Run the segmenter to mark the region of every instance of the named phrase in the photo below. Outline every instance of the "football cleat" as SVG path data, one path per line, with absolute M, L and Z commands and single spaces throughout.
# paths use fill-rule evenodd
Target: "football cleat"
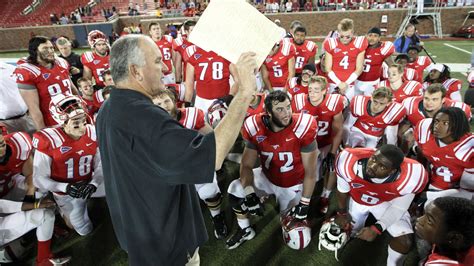
M 319 237 L 319 242 L 318 249 L 321 250 L 321 245 L 328 250 L 335 252 L 335 257 L 338 261 L 338 250 L 342 248 L 347 242 L 349 238 L 348 233 L 339 227 L 335 222 L 335 218 L 334 217 L 329 220 L 323 223 L 320 230 Z
M 226 248 L 229 249 L 234 249 L 238 247 L 246 241 L 254 238 L 256 234 L 252 227 L 248 227 L 243 229 L 239 227 L 236 233 L 230 238 L 226 241 Z
M 224 239 L 228 234 L 227 227 L 225 223 L 225 218 L 224 213 L 221 213 L 211 218 L 214 225 L 214 234 L 217 239 Z
M 296 218 L 292 215 L 286 215 L 281 218 L 281 223 L 283 235 L 283 239 L 287 246 L 293 249 L 297 250 L 301 250 L 307 247 L 311 240 L 311 229 L 308 225 L 306 220 L 301 220 Z

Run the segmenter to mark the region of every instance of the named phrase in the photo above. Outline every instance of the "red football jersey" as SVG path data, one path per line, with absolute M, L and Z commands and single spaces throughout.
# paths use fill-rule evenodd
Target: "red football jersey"
M 340 42 L 338 38 L 330 38 L 326 40 L 323 45 L 325 51 L 332 55 L 332 70 L 340 81 L 346 81 L 349 77 L 356 69 L 356 60 L 358 55 L 366 50 L 368 46 L 368 42 L 365 36 L 360 36 L 355 38 L 347 45 L 345 45 Z
M 383 183 L 379 184 L 373 183 L 362 177 L 357 169 L 360 160 L 369 158 L 375 153 L 375 149 L 365 148 L 347 148 L 337 155 L 335 171 L 338 177 L 346 181 L 350 186 L 349 194 L 353 200 L 362 205 L 371 206 L 390 201 L 404 195 L 421 193 L 428 182 L 428 175 L 422 164 L 412 159 L 405 158 L 400 167 L 398 177 L 392 182 Z
M 32 150 L 32 144 L 31 139 L 28 134 L 21 132 L 16 132 L 4 136 L 4 140 L 7 146 L 6 156 L 8 156 L 6 163 L 0 163 L 0 198 L 2 198 L 9 193 L 11 189 L 15 186 L 15 180 L 11 178 L 22 172 L 23 164 L 27 161 L 31 154 Z
M 80 98 L 86 103 L 87 111 L 87 112 L 90 117 L 93 117 L 95 113 L 99 111 L 100 107 L 101 106 L 97 106 L 94 95 L 92 100 L 88 100 L 84 98 Z M 96 91 L 95 93 L 97 93 Z
M 318 124 L 317 142 L 319 148 L 332 144 L 332 135 L 333 137 L 332 127 L 333 117 L 336 115 L 341 113 L 345 107 L 344 104 L 344 97 L 338 94 L 326 94 L 324 99 L 318 106 L 314 106 L 310 103 L 308 95 L 304 94 L 297 94 L 292 100 L 292 107 L 294 112 L 299 113 L 305 113 L 310 114 L 315 117 Z
M 89 51 L 82 54 L 81 60 L 84 66 L 87 66 L 92 72 L 93 77 L 95 81 L 95 84 L 99 86 L 105 86 L 105 85 L 101 76 L 104 71 L 108 69 L 109 69 L 109 55 L 104 56 L 100 56 L 95 53 L 91 51 Z
M 90 181 L 92 177 L 94 158 L 97 152 L 98 147 L 96 137 L 95 128 L 91 125 L 87 125 L 87 131 L 80 139 L 75 140 L 70 137 L 60 128 L 45 128 L 35 133 L 33 137 L 33 146 L 39 151 L 47 155 L 52 158 L 51 167 L 51 179 L 58 182 L 69 183 L 73 183 L 84 180 Z
M 388 41 L 383 41 L 380 46 L 374 48 L 369 46 L 366 50 L 365 55 L 363 72 L 361 74 L 358 78 L 359 81 L 375 81 L 379 79 L 382 75 L 382 65 L 386 58 L 390 57 L 394 53 L 395 49 L 392 42 Z
M 198 96 L 205 99 L 216 99 L 228 95 L 230 91 L 230 69 L 229 71 L 230 62 L 213 52 L 212 51 L 208 52 L 194 45 L 192 45 L 185 50 L 188 57 L 187 63 L 191 64 L 194 68 L 194 75 L 196 94 Z
M 252 115 L 260 114 L 261 113 L 265 112 L 265 106 L 264 102 L 265 98 L 266 95 L 263 93 L 258 93 L 255 95 L 261 99 L 256 107 L 249 106 L 248 110 L 247 108 L 246 118 Z
M 407 98 L 409 97 L 413 97 L 422 95 L 423 91 L 422 85 L 419 82 L 415 81 L 404 81 L 401 86 L 397 89 L 396 90 L 391 86 L 389 81 L 387 80 L 383 80 L 385 81 L 380 82 L 378 87 L 386 87 L 391 89 L 395 100 L 396 102 L 401 103 Z
M 103 91 L 104 90 L 100 89 L 95 92 L 94 91 L 93 100 L 93 104 L 97 109 L 101 109 L 100 108 L 104 102 L 105 101 L 105 97 L 103 95 Z
M 291 95 L 292 97 L 298 94 L 308 94 L 308 86 L 305 86 L 300 83 L 298 83 L 298 77 L 294 77 L 288 81 L 288 83 L 286 87 L 288 88 L 287 90 Z
M 193 107 L 188 107 L 186 108 L 182 108 L 178 109 L 179 115 L 178 113 L 179 122 L 180 124 L 189 129 L 198 130 L 205 126 L 205 121 L 204 112 L 201 110 L 197 108 Z
M 432 63 L 431 59 L 427 56 L 418 56 L 418 59 L 413 62 L 407 64 L 406 66 L 407 68 L 411 68 L 415 70 L 417 72 L 418 78 L 416 79 L 415 80 L 421 83 L 423 82 L 423 72 L 426 68 L 432 64 Z
M 273 55 L 269 56 L 265 59 L 264 64 L 267 70 L 270 82 L 273 87 L 285 87 L 287 84 L 289 72 L 289 68 L 288 61 L 292 58 L 294 58 L 296 53 L 296 48 L 289 40 L 285 39 L 280 42 L 280 47 L 278 51 Z
M 448 79 L 443 82 L 443 86 L 446 90 L 446 98 L 451 98 L 451 94 L 455 92 L 461 92 L 462 87 L 462 83 L 460 80 L 453 78 L 449 78 L 451 79 Z M 426 89 L 432 83 L 428 82 L 424 82 L 423 84 L 423 88 Z
M 188 58 L 185 51 L 189 46 L 193 45 L 192 43 L 187 40 L 188 39 L 181 35 L 179 35 L 174 39 L 172 43 L 172 49 L 180 54 L 182 59 L 182 63 L 183 81 L 186 76 L 186 62 Z
M 402 104 L 394 102 L 390 103 L 383 112 L 375 116 L 369 115 L 369 104 L 371 101 L 371 97 L 367 96 L 357 95 L 351 102 L 351 106 L 350 106 L 352 115 L 357 118 L 357 119 L 353 126 L 365 133 L 376 137 L 380 137 L 383 135 L 384 131 L 387 126 L 393 126 L 399 124 L 406 114 L 406 112 Z
M 413 80 L 417 81 L 418 79 L 418 74 L 415 70 L 411 68 L 405 67 L 404 69 L 404 73 L 402 77 L 403 80 L 405 81 L 409 80 Z M 382 75 L 381 80 L 387 80 L 389 75 L 388 70 L 389 70 L 389 66 L 387 64 L 383 63 L 382 66 Z
M 452 188 L 458 188 L 463 171 L 467 168 L 474 168 L 474 136 L 471 134 L 467 134 L 459 140 L 441 147 L 431 131 L 432 118 L 428 118 L 420 121 L 415 129 L 414 135 L 419 147 L 422 151 L 426 159 L 430 161 L 430 184 L 435 187 L 441 190 L 444 190 Z
M 71 80 L 69 74 L 69 64 L 62 58 L 57 57 L 53 66 L 51 69 L 42 66 L 29 63 L 25 63 L 18 65 L 15 71 L 16 79 L 16 83 L 26 85 L 35 86 L 37 90 L 39 99 L 39 107 L 42 114 L 44 122 L 46 126 L 53 126 L 58 124 L 53 118 L 50 113 L 49 106 L 52 97 L 58 94 L 71 95 Z
M 423 119 L 426 118 L 426 113 L 423 106 L 423 96 L 416 97 L 410 97 L 406 99 L 402 102 L 403 105 L 406 110 L 407 118 L 412 125 L 415 126 Z M 447 108 L 448 107 L 457 107 L 461 109 L 465 112 L 469 121 L 471 118 L 471 110 L 470 106 L 464 103 L 455 101 L 445 98 L 444 101 L 443 107 Z
M 321 67 L 321 63 L 319 61 L 316 65 L 316 71 L 315 75 L 320 76 L 321 76 L 325 77 L 328 82 L 329 85 L 329 80 L 328 73 L 324 72 L 323 71 Z
M 294 114 L 290 125 L 281 131 L 275 133 L 268 128 L 263 120 L 267 115 L 263 113 L 249 117 L 245 120 L 242 132 L 243 138 L 256 146 L 262 165 L 262 169 L 266 177 L 274 184 L 280 187 L 290 187 L 302 183 L 304 178 L 305 172 L 301 156 L 301 148 L 310 144 L 315 140 L 317 132 L 317 125 L 315 120 L 310 114 Z
M 293 40 L 294 39 L 290 39 L 294 45 L 296 49 L 295 58 L 295 73 L 298 74 L 302 73 L 302 70 L 303 66 L 309 63 L 315 63 L 313 62 L 309 62 L 310 58 L 315 56 L 318 50 L 318 46 L 312 41 L 306 40 L 301 45 L 297 45 Z
M 171 36 L 167 35 L 163 35 L 161 39 L 155 42 L 160 50 L 160 51 L 162 55 L 162 59 L 163 63 L 167 66 L 168 70 L 167 72 L 164 72 L 164 76 L 165 75 L 171 74 L 173 70 L 172 53 L 172 45 L 173 39 Z

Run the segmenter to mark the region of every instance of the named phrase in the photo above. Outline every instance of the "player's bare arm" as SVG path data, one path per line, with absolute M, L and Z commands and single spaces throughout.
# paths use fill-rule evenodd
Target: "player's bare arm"
M 30 116 L 31 116 L 33 121 L 35 124 L 37 130 L 43 129 L 45 126 L 44 120 L 39 105 L 39 96 L 37 90 L 26 90 L 20 89 L 20 93 L 28 108 Z

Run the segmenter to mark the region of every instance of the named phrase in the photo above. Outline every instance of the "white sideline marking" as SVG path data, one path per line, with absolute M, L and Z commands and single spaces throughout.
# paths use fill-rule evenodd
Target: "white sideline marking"
M 447 43 L 443 43 L 444 45 L 457 50 L 461 51 L 465 53 L 473 55 L 472 54 L 472 53 L 468 51 L 455 46 L 451 45 Z

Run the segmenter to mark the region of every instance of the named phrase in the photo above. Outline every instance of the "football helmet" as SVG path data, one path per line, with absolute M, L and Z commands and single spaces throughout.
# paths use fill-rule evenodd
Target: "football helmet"
M 71 118 L 75 117 L 82 114 L 87 114 L 86 112 L 87 108 L 85 102 L 80 98 L 76 96 L 70 95 L 59 94 L 54 96 L 53 96 L 51 101 L 49 107 L 50 112 L 53 118 L 58 124 L 62 125 L 66 121 Z
M 88 43 L 92 49 L 93 47 L 94 49 L 95 44 L 100 41 L 106 42 L 105 43 L 109 46 L 110 46 L 109 44 L 108 37 L 102 32 L 98 30 L 94 30 L 88 33 Z
M 336 260 L 338 260 L 338 250 L 342 248 L 347 242 L 349 238 L 348 233 L 339 227 L 335 222 L 335 218 L 334 217 L 329 220 L 323 223 L 320 230 L 319 236 L 319 240 L 318 249 L 321 250 L 321 246 L 331 251 L 334 251 Z
M 297 250 L 301 250 L 308 246 L 311 240 L 311 229 L 308 225 L 306 220 L 296 219 L 293 215 L 289 215 L 289 211 L 284 217 L 283 215 L 281 222 L 283 235 L 283 239 L 287 246 L 293 249 Z
M 208 109 L 207 118 L 209 124 L 214 128 L 216 128 L 218 124 L 223 118 L 226 113 L 228 108 L 226 104 L 223 100 L 219 99 L 215 101 L 214 101 Z

